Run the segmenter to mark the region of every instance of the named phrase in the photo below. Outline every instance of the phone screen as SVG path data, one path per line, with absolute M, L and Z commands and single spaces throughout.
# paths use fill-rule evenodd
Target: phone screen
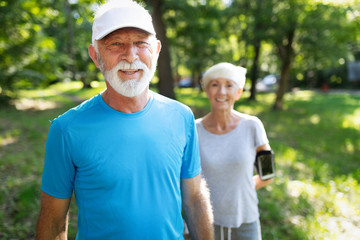
M 274 173 L 274 171 L 272 161 L 272 155 L 268 154 L 269 155 L 263 155 L 259 156 L 259 160 L 261 165 L 262 175 L 266 175 Z
M 259 151 L 256 157 L 256 167 L 258 171 L 260 178 L 263 180 L 269 179 L 274 177 L 275 175 L 275 168 L 274 155 L 272 151 Z

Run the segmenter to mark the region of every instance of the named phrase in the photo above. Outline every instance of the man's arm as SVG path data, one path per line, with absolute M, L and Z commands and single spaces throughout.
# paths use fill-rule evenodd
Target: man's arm
M 49 195 L 43 192 L 42 191 L 41 202 L 41 209 L 39 218 L 37 223 L 36 236 L 36 240 L 67 240 L 68 218 L 69 207 L 71 198 L 63 199 L 56 198 Z
M 183 207 L 183 211 L 185 220 L 189 229 L 190 235 L 192 240 L 214 240 L 213 223 L 213 215 L 211 206 L 210 201 L 210 197 L 208 189 L 206 185 L 205 180 L 202 179 L 200 174 L 195 177 L 187 179 L 181 179 L 181 187 Z

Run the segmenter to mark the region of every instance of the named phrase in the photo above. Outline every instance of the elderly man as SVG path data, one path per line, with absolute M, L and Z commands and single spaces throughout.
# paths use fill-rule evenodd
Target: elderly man
M 37 239 L 67 239 L 67 231 L 69 204 L 74 191 L 79 212 L 77 239 L 115 239 L 144 240 L 183 239 L 184 222 L 182 218 L 182 210 L 186 220 L 192 239 L 213 239 L 212 213 L 208 195 L 200 176 L 201 169 L 200 165 L 197 135 L 193 116 L 189 108 L 178 102 L 155 93 L 149 90 L 149 83 L 154 75 L 157 60 L 161 47 L 160 41 L 156 39 L 151 17 L 145 9 L 131 0 L 109 1 L 99 7 L 95 14 L 92 36 L 92 43 L 89 47 L 89 55 L 103 74 L 106 81 L 106 90 L 53 120 L 48 134 L 42 182 L 42 195 L 40 216 L 37 225 Z

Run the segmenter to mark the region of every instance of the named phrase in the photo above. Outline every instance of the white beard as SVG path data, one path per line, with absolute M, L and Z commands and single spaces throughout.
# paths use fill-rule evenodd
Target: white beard
M 110 70 L 106 70 L 103 62 L 99 54 L 97 54 L 101 72 L 104 76 L 105 79 L 116 92 L 124 96 L 129 97 L 134 97 L 139 95 L 148 87 L 151 80 L 155 74 L 156 68 L 157 57 L 154 57 L 151 66 L 150 70 L 141 60 L 135 60 L 132 64 L 124 60 L 120 61 L 117 65 Z M 118 75 L 118 70 L 133 70 L 135 71 L 139 69 L 143 70 L 143 75 L 139 80 L 135 79 L 131 79 L 127 80 L 121 79 Z

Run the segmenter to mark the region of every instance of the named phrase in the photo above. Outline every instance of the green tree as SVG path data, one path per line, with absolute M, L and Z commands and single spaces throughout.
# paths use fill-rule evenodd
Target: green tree
M 5 96 L 9 90 L 22 87 L 28 87 L 34 85 L 38 85 L 45 81 L 51 81 L 57 78 L 58 73 L 54 67 L 56 61 L 62 60 L 62 56 L 58 56 L 56 52 L 55 39 L 45 34 L 43 30 L 53 22 L 58 14 L 48 7 L 50 1 L 43 1 L 40 3 L 30 0 L 24 1 L 18 0 L 6 1 L 2 0 L 0 3 L 0 21 L 2 25 L 0 29 L 0 95 Z
M 78 0 L 77 2 L 70 5 L 71 12 L 70 16 L 67 20 L 73 22 L 74 33 L 73 42 L 72 56 L 74 57 L 73 64 L 76 71 L 73 80 L 80 80 L 83 84 L 84 88 L 90 87 L 91 81 L 98 81 L 97 75 L 99 71 L 94 64 L 90 58 L 88 54 L 88 47 L 91 42 L 92 25 L 93 17 L 93 9 L 96 5 L 97 0 Z M 69 37 L 69 44 L 71 41 Z
M 271 26 L 268 30 L 268 41 L 273 43 L 280 61 L 280 82 L 276 98 L 274 105 L 274 109 L 282 109 L 284 95 L 289 86 L 291 73 L 296 74 L 293 67 L 302 65 L 303 69 L 323 68 L 333 66 L 341 57 L 345 57 L 348 51 L 347 42 L 348 29 L 343 27 L 347 24 L 346 13 L 346 9 L 343 5 L 335 6 L 318 2 L 299 0 L 293 0 L 279 1 L 275 0 L 272 7 L 273 15 L 271 19 Z
M 175 99 L 175 94 L 173 89 L 174 83 L 171 65 L 171 60 L 169 47 L 168 42 L 168 38 L 166 34 L 166 28 L 163 20 L 164 2 L 163 0 L 151 0 L 150 3 L 153 8 L 152 16 L 155 29 L 156 29 L 157 35 L 162 44 L 162 48 L 159 56 L 158 63 L 158 70 L 159 84 L 158 82 L 159 93 L 171 98 Z
M 249 70 L 248 75 L 251 80 L 251 94 L 249 98 L 251 100 L 256 100 L 256 87 L 257 79 L 259 78 L 261 49 L 262 42 L 268 40 L 268 30 L 270 26 L 270 20 L 272 16 L 272 2 L 268 1 L 254 0 L 256 1 L 246 0 L 234 0 L 231 5 L 228 11 L 232 20 L 228 26 L 228 28 L 233 30 L 239 37 L 240 41 L 244 41 L 247 49 L 246 56 L 242 56 L 243 59 L 246 59 L 245 62 L 249 62 L 247 67 Z
M 91 42 L 92 23 L 93 13 L 92 7 L 96 7 L 95 0 L 83 0 L 71 1 L 71 5 L 69 0 L 62 0 L 60 1 L 55 1 L 52 5 L 52 10 L 58 12 L 58 16 L 56 20 L 52 25 L 45 29 L 47 35 L 52 36 L 56 39 L 56 51 L 60 54 L 64 55 L 64 61 L 59 61 L 58 64 L 62 71 L 64 79 L 73 80 L 81 80 L 85 88 L 90 86 L 90 82 L 93 80 L 97 80 L 97 75 L 98 71 L 88 55 L 88 46 Z
M 193 86 L 199 85 L 199 83 L 202 73 L 206 68 L 225 57 L 218 52 L 219 42 L 222 36 L 220 29 L 222 18 L 221 12 L 224 8 L 223 1 L 213 0 L 211 1 L 168 1 L 166 6 L 167 8 L 167 12 L 165 17 L 168 29 L 169 37 L 175 65 L 175 69 L 178 74 L 178 68 L 187 69 L 190 76 L 193 82 Z

